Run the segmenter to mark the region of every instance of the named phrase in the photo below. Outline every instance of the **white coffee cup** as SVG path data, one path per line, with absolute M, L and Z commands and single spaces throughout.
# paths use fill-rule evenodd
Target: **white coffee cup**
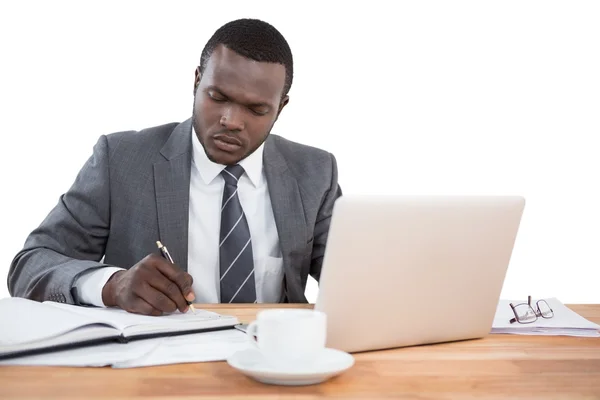
M 307 309 L 270 309 L 260 311 L 257 315 L 257 320 L 250 323 L 246 331 L 251 341 L 260 351 L 268 364 L 276 368 L 285 369 L 307 368 L 314 364 L 320 354 L 324 351 L 326 342 L 326 316 L 323 312 Z M 255 341 L 254 335 L 258 336 Z

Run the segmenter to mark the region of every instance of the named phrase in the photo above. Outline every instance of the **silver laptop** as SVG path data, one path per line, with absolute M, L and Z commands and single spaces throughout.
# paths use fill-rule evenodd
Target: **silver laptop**
M 353 352 L 479 338 L 487 335 L 490 331 L 525 204 L 524 198 L 515 196 L 355 196 L 346 195 L 338 199 L 334 207 L 315 309 L 327 313 L 327 347 Z

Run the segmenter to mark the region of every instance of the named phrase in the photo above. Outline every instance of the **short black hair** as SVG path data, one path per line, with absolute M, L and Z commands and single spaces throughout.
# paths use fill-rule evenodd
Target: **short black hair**
M 247 58 L 260 62 L 269 62 L 283 64 L 286 70 L 285 81 L 282 96 L 285 96 L 289 91 L 291 87 L 293 78 L 293 59 L 291 50 L 287 42 L 281 33 L 271 25 L 266 22 L 256 19 L 239 19 L 227 23 L 218 29 L 209 40 L 206 44 L 201 54 L 200 65 L 200 73 L 204 72 L 209 59 L 216 47 L 222 44 L 231 50 Z

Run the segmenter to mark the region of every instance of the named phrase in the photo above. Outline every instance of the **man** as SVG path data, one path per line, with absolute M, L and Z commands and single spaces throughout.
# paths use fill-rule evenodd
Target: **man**
M 74 183 L 39 227 L 32 232 L 11 264 L 8 279 L 10 295 L 82 305 L 116 306 L 130 312 L 153 315 L 177 311 L 186 312 L 190 301 L 202 303 L 235 302 L 307 302 L 304 293 L 308 273 L 319 280 L 333 205 L 341 193 L 337 178 L 336 160 L 331 153 L 289 141 L 269 133 L 287 102 L 293 76 L 292 54 L 287 42 L 273 26 L 259 20 L 243 19 L 226 24 L 216 31 L 204 48 L 195 74 L 193 115 L 189 120 L 146 129 L 139 132 L 121 132 L 100 137 L 91 156 L 79 173 Z M 175 264 L 158 255 L 157 240 L 167 246 Z

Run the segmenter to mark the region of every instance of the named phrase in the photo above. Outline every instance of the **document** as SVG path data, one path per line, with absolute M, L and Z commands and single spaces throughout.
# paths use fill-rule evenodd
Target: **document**
M 119 361 L 113 364 L 113 368 L 127 368 L 182 363 L 217 361 L 224 361 L 236 352 L 250 348 L 252 345 L 247 335 L 238 330 L 228 330 L 224 331 L 220 331 L 163 338 L 159 344 L 145 354 L 138 358 Z
M 510 319 L 514 318 L 514 314 L 509 304 L 516 305 L 525 302 L 522 300 L 515 301 L 507 300 L 500 300 L 496 312 L 492 327 L 491 333 L 496 333 L 528 335 L 572 336 L 587 337 L 600 337 L 600 325 L 594 323 L 584 318 L 567 307 L 556 298 L 547 298 L 546 301 L 552 310 L 554 314 L 552 318 L 546 318 L 538 317 L 533 323 L 522 324 L 517 322 L 510 324 Z M 531 303 L 535 310 L 535 301 Z
M 193 362 L 224 361 L 235 352 L 249 348 L 252 344 L 244 333 L 234 329 L 226 330 L 157 338 L 135 341 L 127 343 L 109 343 L 33 355 L 23 356 L 0 360 L 0 365 L 55 366 L 86 367 L 101 367 L 110 366 L 114 368 L 130 368 Z
M 108 343 L 42 353 L 40 354 L 18 356 L 4 359 L 0 359 L 0 365 L 47 366 L 86 367 L 100 367 L 111 366 L 117 363 L 133 360 L 139 358 L 152 351 L 155 347 L 159 345 L 162 338 L 158 338 L 129 342 L 131 343 Z
M 203 310 L 197 310 L 195 314 L 178 312 L 156 317 L 133 314 L 119 309 L 82 307 L 53 302 L 42 303 L 22 298 L 0 298 L 0 320 L 2 325 L 0 331 L 0 360 L 25 355 L 108 343 L 117 344 L 122 352 L 139 346 L 123 346 L 129 342 L 178 335 L 213 331 L 233 328 L 239 322 L 237 318 Z

